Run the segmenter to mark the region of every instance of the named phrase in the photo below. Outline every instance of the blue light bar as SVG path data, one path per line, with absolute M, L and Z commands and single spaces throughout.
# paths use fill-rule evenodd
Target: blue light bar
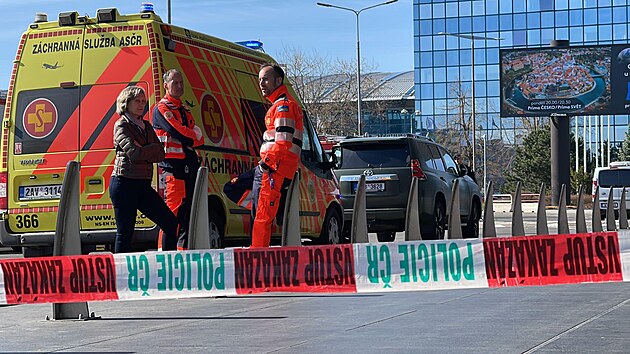
M 148 2 L 145 2 L 141 3 L 141 13 L 152 12 L 154 12 L 154 7 L 153 3 Z
M 260 41 L 252 40 L 248 40 L 250 41 L 242 41 L 236 42 L 237 44 L 242 45 L 248 48 L 255 50 L 264 51 L 263 48 L 263 43 Z

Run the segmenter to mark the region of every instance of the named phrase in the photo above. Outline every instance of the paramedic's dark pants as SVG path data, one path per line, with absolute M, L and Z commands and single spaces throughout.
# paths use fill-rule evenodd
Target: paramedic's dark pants
M 131 242 L 136 220 L 136 215 L 138 210 L 147 217 L 158 225 L 164 233 L 165 243 L 164 250 L 176 250 L 177 242 L 177 220 L 156 191 L 151 186 L 151 181 L 143 179 L 132 179 L 119 176 L 112 176 L 110 184 L 110 196 L 113 204 L 117 228 L 115 246 L 115 253 L 127 252 L 131 252 Z

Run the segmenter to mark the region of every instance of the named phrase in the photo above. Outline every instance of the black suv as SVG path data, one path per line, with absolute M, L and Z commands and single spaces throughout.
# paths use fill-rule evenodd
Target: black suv
M 337 161 L 337 166 L 334 172 L 339 181 L 341 197 L 345 215 L 344 233 L 348 236 L 351 224 L 355 194 L 360 175 L 366 175 L 366 196 L 368 231 L 377 233 L 378 241 L 394 241 L 396 231 L 404 231 L 407 203 L 412 177 L 419 177 L 419 214 L 423 239 L 442 239 L 447 225 L 452 186 L 456 179 L 460 179 L 460 211 L 463 235 L 467 238 L 478 237 L 481 208 L 481 194 L 478 185 L 472 178 L 461 171 L 453 158 L 445 148 L 427 138 L 410 134 L 405 136 L 389 137 L 361 137 L 345 139 L 334 148 Z

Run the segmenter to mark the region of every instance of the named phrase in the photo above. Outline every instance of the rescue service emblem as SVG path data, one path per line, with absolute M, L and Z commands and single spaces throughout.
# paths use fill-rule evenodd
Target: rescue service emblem
M 221 109 L 218 102 L 213 95 L 206 93 L 201 100 L 201 113 L 204 129 L 211 142 L 216 143 L 220 142 L 224 133 L 224 124 Z
M 23 115 L 23 125 L 26 133 L 33 138 L 37 139 L 41 139 L 46 137 L 54 131 L 58 121 L 58 114 L 56 106 L 50 100 L 43 98 L 39 98 L 32 101 L 26 108 Z

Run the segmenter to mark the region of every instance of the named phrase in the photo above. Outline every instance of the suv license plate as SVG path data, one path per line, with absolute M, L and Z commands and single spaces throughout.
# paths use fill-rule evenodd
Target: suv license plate
M 19 200 L 40 200 L 55 199 L 59 199 L 61 194 L 62 185 L 40 185 L 38 186 L 23 186 L 19 187 Z
M 380 192 L 385 190 L 385 184 L 384 182 L 380 182 L 378 183 L 366 183 L 366 192 Z M 354 193 L 356 193 L 358 188 L 358 183 L 354 183 Z

